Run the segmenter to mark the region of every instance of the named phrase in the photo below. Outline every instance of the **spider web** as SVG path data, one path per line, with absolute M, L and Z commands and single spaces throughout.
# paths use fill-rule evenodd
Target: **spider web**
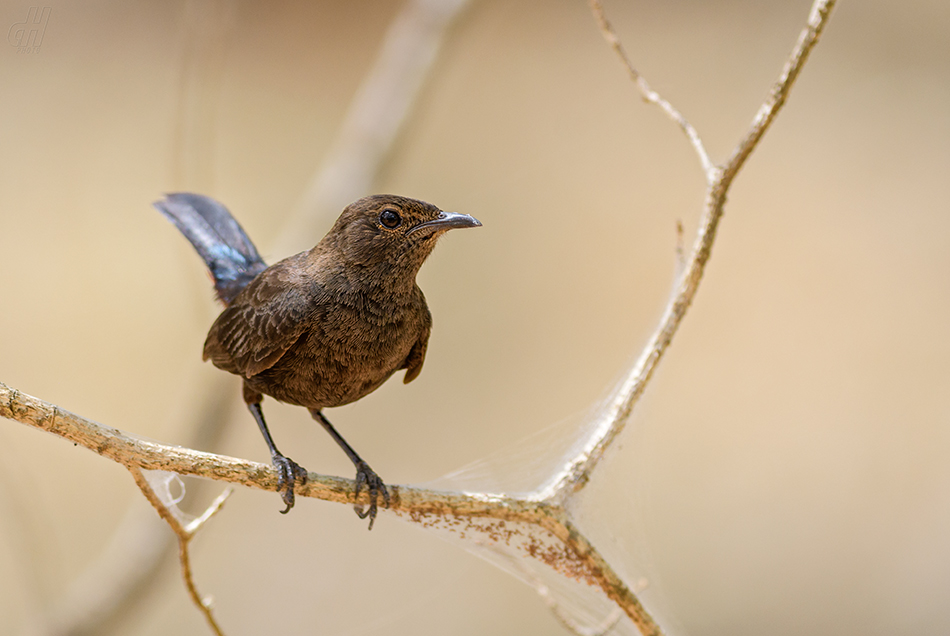
M 631 619 L 599 589 L 568 548 L 557 538 L 539 526 L 488 519 L 466 519 L 461 522 L 450 518 L 423 524 L 441 538 L 489 562 L 534 588 L 562 625 L 573 633 L 589 636 L 604 634 L 640 634 Z M 563 506 L 577 526 L 661 624 L 670 624 L 655 611 L 667 605 L 649 577 L 651 560 L 638 505 L 643 490 L 631 485 L 637 448 L 623 448 L 623 440 L 630 440 L 638 421 L 633 419 L 593 474 L 586 488 L 568 495 Z M 500 495 L 525 499 L 542 499 L 569 461 L 578 455 L 604 419 L 617 388 L 606 399 L 586 411 L 556 423 L 486 457 L 420 486 L 481 496 Z

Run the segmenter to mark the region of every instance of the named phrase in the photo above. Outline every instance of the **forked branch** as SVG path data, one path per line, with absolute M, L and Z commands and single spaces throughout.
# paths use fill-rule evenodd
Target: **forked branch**
M 210 600 L 201 596 L 197 589 L 192 575 L 189 548 L 190 542 L 207 521 L 219 511 L 227 499 L 233 492 L 233 488 L 228 488 L 217 497 L 201 516 L 186 524 L 180 518 L 162 499 L 155 491 L 138 466 L 127 465 L 136 483 L 146 498 L 156 510 L 161 518 L 167 523 L 175 534 L 179 544 L 179 558 L 183 581 L 193 602 L 202 612 L 211 628 L 217 636 L 225 636 L 213 615 Z
M 682 130 L 689 140 L 698 156 L 708 181 L 712 179 L 714 166 L 697 131 L 673 105 L 651 88 L 647 81 L 632 64 L 618 36 L 606 17 L 600 0 L 589 0 L 590 7 L 605 39 L 617 55 L 646 102 L 655 104 L 675 122 Z
M 538 498 L 560 501 L 587 485 L 592 472 L 624 428 L 637 402 L 644 391 L 694 298 L 710 255 L 729 188 L 745 161 L 757 145 L 783 105 L 810 52 L 817 42 L 836 0 L 815 0 L 806 26 L 801 33 L 781 74 L 754 118 L 749 130 L 738 145 L 727 163 L 722 167 L 712 165 L 697 132 L 679 112 L 653 90 L 631 64 L 615 33 L 604 15 L 600 0 L 589 0 L 593 12 L 607 41 L 616 52 L 647 101 L 655 103 L 686 132 L 704 168 L 707 184 L 703 213 L 688 263 L 675 285 L 675 291 L 646 347 L 617 390 L 600 414 L 582 450 L 534 495 Z

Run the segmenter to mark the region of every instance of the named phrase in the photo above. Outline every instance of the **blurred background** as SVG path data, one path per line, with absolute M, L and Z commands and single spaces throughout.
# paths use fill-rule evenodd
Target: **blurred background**
M 950 4 L 940 0 L 841 2 L 780 116 L 735 182 L 700 294 L 626 432 L 583 503 L 582 516 L 597 545 L 629 575 L 646 579 L 645 601 L 671 635 L 950 633 L 950 213 Z M 119 2 L 53 3 L 38 53 L 0 42 L 0 307 L 0 381 L 97 421 L 149 438 L 267 462 L 267 449 L 240 400 L 239 382 L 201 362 L 203 338 L 217 310 L 203 265 L 180 234 L 149 205 L 165 191 L 196 190 L 226 203 L 271 263 L 292 253 L 273 251 L 331 146 L 401 2 Z M 704 195 L 699 165 L 683 134 L 656 109 L 642 103 L 581 0 L 549 2 L 473 0 L 449 29 L 421 92 L 371 189 L 416 197 L 481 219 L 483 229 L 446 236 L 419 276 L 435 320 L 424 374 L 410 386 L 394 380 L 357 404 L 328 412 L 341 432 L 388 483 L 426 483 L 560 421 L 582 419 L 628 367 L 656 324 L 674 278 L 677 220 L 691 243 Z M 284 518 L 275 493 L 239 490 L 193 545 L 195 577 L 227 633 L 402 634 L 567 634 L 530 587 L 411 524 L 385 514 L 370 534 L 349 507 L 304 499 Z M 139 519 L 160 536 L 167 532 L 123 468 L 53 436 L 0 420 L 0 634 L 38 633 L 69 616 L 72 600 L 108 593 L 116 578 L 83 579 Z M 807 0 L 677 2 L 606 2 L 605 8 L 639 70 L 695 124 L 716 162 L 728 156 L 774 81 L 809 12 Z M 168 554 L 140 592 L 94 632 L 143 635 L 208 633 Z M 312 471 L 352 477 L 352 465 L 306 412 L 267 400 L 264 407 L 279 447 Z M 339 209 L 312 213 L 312 233 L 293 236 L 299 250 L 316 242 L 337 216 Z M 0 10 L 4 30 L 28 18 L 30 3 L 10 0 Z M 198 439 L 194 429 L 212 413 L 225 414 L 221 433 Z M 195 511 L 221 487 L 193 483 Z M 209 408 L 205 394 L 223 386 L 224 398 Z

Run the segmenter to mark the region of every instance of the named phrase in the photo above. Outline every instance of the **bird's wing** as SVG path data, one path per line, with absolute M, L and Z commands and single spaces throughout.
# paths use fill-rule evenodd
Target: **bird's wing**
M 406 371 L 403 382 L 407 384 L 416 378 L 421 372 L 427 348 L 427 343 L 429 338 L 431 327 L 431 318 L 426 310 L 427 319 L 419 337 L 411 349 L 406 359 L 400 367 L 406 369 Z
M 204 347 L 203 357 L 224 370 L 250 378 L 273 366 L 306 330 L 310 315 L 314 310 L 312 291 L 309 285 L 300 285 L 289 279 L 293 274 L 292 268 L 279 263 L 256 277 L 221 314 L 210 329 Z

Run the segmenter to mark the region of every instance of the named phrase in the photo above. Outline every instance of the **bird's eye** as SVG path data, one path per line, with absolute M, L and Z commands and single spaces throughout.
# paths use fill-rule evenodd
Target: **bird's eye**
M 398 227 L 402 221 L 401 216 L 395 210 L 389 209 L 385 209 L 380 213 L 379 220 L 384 227 L 391 229 Z

